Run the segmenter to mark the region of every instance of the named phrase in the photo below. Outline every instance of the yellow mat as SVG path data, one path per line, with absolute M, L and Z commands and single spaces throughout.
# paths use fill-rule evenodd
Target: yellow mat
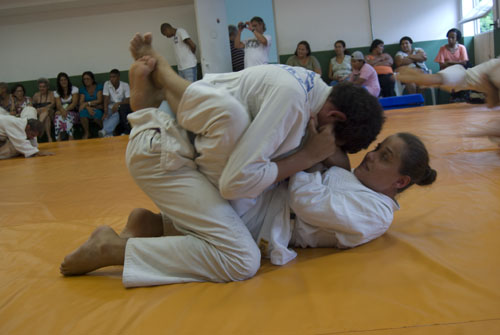
M 195 283 L 125 290 L 121 283 L 121 267 L 105 268 L 86 276 L 66 278 L 59 275 L 58 268 L 64 256 L 82 243 L 97 226 L 105 224 L 121 230 L 132 207 L 143 207 L 156 210 L 153 204 L 135 185 L 125 167 L 124 152 L 128 140 L 127 136 L 41 145 L 41 149 L 53 151 L 56 156 L 27 159 L 18 158 L 0 162 L 0 334 L 322 334 L 500 334 L 500 150 L 486 139 L 467 138 L 462 135 L 468 127 L 500 116 L 500 111 L 489 111 L 483 106 L 453 104 L 448 106 L 425 107 L 387 112 L 388 119 L 379 140 L 396 131 L 410 131 L 422 137 L 431 154 L 431 164 L 438 172 L 438 181 L 429 188 L 412 187 L 399 198 L 401 208 L 388 232 L 375 241 L 351 250 L 317 249 L 299 250 L 298 258 L 285 266 L 277 268 L 265 260 L 254 279 L 227 284 Z M 364 152 L 351 157 L 354 167 L 360 162 Z

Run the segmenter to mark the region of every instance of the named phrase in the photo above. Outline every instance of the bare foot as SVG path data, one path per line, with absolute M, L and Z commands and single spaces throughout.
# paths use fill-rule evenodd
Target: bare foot
M 155 71 L 152 73 L 152 77 L 154 85 L 159 88 L 164 88 L 168 86 L 168 78 L 178 75 L 173 70 L 167 60 L 155 50 L 152 46 L 152 33 L 146 33 L 143 35 L 136 33 L 130 43 L 129 49 L 134 59 L 137 60 L 145 56 L 150 56 L 156 60 L 156 68 L 160 71 Z
M 93 271 L 102 267 L 114 265 L 123 265 L 124 261 L 125 246 L 127 240 L 119 237 L 110 226 L 101 226 L 94 231 L 86 242 L 73 252 L 66 256 L 60 267 L 60 273 L 66 276 L 81 275 Z
M 138 60 L 140 58 L 144 56 L 151 56 L 156 57 L 156 51 L 152 47 L 152 33 L 146 33 L 142 36 L 140 33 L 136 33 L 130 42 L 129 49 L 131 53 L 134 60 Z
M 130 102 L 132 110 L 136 111 L 142 109 L 150 107 L 158 107 L 165 98 L 163 90 L 155 87 L 153 83 L 151 75 L 154 70 L 157 63 L 156 59 L 150 56 L 143 56 L 134 62 L 131 67 L 129 72 L 130 88 Z

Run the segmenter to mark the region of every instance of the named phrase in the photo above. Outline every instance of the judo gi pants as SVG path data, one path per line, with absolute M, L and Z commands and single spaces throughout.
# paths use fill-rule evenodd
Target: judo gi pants
M 221 197 L 217 188 L 194 165 L 184 164 L 172 170 L 164 167 L 165 156 L 170 158 L 168 151 L 191 144 L 181 137 L 174 136 L 179 132 L 166 130 L 146 129 L 132 138 L 127 147 L 126 159 L 129 170 L 136 183 L 155 203 L 163 215 L 171 219 L 176 229 L 186 236 L 169 236 L 149 238 L 129 238 L 126 248 L 123 278 L 123 282 L 126 287 L 146 286 L 185 282 L 202 281 L 222 282 L 242 280 L 252 277 L 257 271 L 260 265 L 260 252 L 249 231 L 228 202 Z M 164 127 L 179 127 L 174 121 Z M 151 109 L 150 113 L 164 113 L 156 109 Z

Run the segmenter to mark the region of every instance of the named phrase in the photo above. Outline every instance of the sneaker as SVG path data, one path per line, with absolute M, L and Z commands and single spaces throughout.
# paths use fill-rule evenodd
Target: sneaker
M 106 133 L 104 130 L 99 130 L 98 132 L 98 136 L 101 137 L 105 137 Z

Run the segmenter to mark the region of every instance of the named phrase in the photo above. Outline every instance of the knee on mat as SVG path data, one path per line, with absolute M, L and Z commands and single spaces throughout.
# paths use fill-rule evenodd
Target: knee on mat
M 261 259 L 261 254 L 259 249 L 255 243 L 254 243 L 246 250 L 245 255 L 243 255 L 235 265 L 236 275 L 234 276 L 234 280 L 245 280 L 250 278 L 254 276 L 257 272 L 260 267 Z

